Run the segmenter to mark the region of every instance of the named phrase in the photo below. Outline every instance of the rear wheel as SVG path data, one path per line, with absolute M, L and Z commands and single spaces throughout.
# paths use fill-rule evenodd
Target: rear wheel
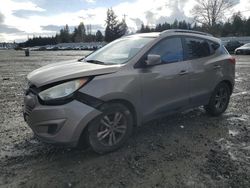
M 105 105 L 100 109 L 103 113 L 91 122 L 88 127 L 88 135 L 89 143 L 91 147 L 95 152 L 100 153 L 105 153 L 113 151 L 121 147 L 127 140 L 132 133 L 133 125 L 133 117 L 129 109 L 125 105 L 117 103 L 110 103 Z
M 210 96 L 209 104 L 205 106 L 205 109 L 207 113 L 213 116 L 218 116 L 225 112 L 228 106 L 230 99 L 230 90 L 228 84 L 227 84 L 223 82 L 218 85 L 217 86 L 213 92 L 211 98 Z

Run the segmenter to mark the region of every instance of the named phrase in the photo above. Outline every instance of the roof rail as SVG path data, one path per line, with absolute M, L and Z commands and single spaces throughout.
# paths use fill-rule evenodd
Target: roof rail
M 168 29 L 170 30 L 166 30 L 160 33 L 162 34 L 160 35 L 168 33 L 173 33 L 175 32 L 178 33 L 176 32 L 181 33 L 191 33 L 196 34 L 210 36 L 214 36 L 208 33 L 197 31 L 191 30 L 177 29 Z

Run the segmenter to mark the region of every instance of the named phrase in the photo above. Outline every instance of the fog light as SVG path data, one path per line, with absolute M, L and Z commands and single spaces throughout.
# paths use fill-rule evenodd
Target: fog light
M 48 125 L 48 134 L 55 134 L 57 130 L 57 127 L 59 127 L 55 124 L 50 124 L 52 125 Z

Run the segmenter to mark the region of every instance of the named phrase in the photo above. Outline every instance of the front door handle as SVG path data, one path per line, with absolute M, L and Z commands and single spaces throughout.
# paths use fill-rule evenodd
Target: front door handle
M 187 70 L 182 70 L 179 74 L 180 76 L 185 75 L 189 73 Z

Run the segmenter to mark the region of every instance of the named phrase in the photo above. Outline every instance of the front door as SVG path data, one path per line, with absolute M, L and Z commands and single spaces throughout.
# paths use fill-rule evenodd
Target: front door
M 171 37 L 162 40 L 151 49 L 148 54 L 153 54 L 161 56 L 161 64 L 153 66 L 147 67 L 141 70 L 142 84 L 142 113 L 145 121 L 152 119 L 156 117 L 161 116 L 168 113 L 175 112 L 188 106 L 189 101 L 188 78 L 188 68 L 187 64 L 183 59 L 183 51 L 181 38 L 177 37 Z

